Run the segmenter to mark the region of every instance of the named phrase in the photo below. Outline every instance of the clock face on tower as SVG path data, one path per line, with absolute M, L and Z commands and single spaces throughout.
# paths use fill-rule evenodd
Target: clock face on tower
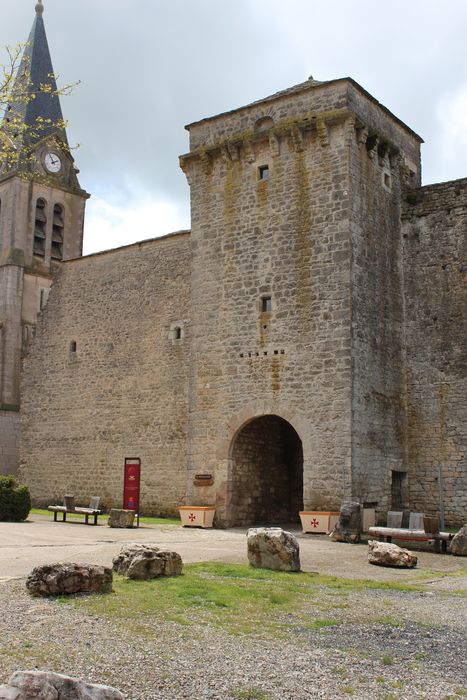
M 59 173 L 62 167 L 62 162 L 60 156 L 56 152 L 50 151 L 45 154 L 44 161 L 44 165 L 47 171 L 53 174 Z

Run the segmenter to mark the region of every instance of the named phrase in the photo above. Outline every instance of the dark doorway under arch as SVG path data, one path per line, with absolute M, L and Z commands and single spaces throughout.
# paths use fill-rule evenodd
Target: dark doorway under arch
M 285 420 L 276 415 L 266 415 L 251 420 L 238 432 L 233 441 L 230 454 L 230 495 L 227 516 L 228 526 L 258 524 L 269 525 L 299 521 L 299 511 L 303 509 L 303 450 L 300 438 L 294 428 Z

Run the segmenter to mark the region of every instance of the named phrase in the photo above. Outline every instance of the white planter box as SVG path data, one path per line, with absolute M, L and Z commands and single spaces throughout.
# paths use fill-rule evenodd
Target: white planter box
M 215 511 L 214 507 L 186 506 L 178 508 L 181 520 L 181 525 L 185 527 L 191 527 L 212 528 Z
M 332 531 L 340 513 L 327 511 L 302 511 L 299 513 L 304 534 L 305 533 L 326 534 Z

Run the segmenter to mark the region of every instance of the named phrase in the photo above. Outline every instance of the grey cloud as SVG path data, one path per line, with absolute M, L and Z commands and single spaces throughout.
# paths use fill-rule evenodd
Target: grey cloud
M 243 104 L 304 80 L 311 71 L 319 80 L 351 75 L 426 139 L 425 168 L 427 181 L 465 176 L 465 162 L 446 162 L 440 140 L 440 127 L 436 112 L 444 96 L 465 84 L 465 29 L 467 22 L 467 6 L 463 0 L 441 3 L 429 0 L 393 0 L 385 3 L 372 0 L 330 0 L 324 3 L 311 0 L 83 0 L 44 0 L 46 25 L 55 69 L 66 82 L 81 79 L 82 83 L 73 96 L 63 101 L 63 111 L 70 122 L 69 137 L 83 145 L 76 155 L 83 185 L 91 192 L 119 192 L 123 201 L 138 187 L 186 207 L 189 192 L 178 166 L 178 155 L 188 150 L 188 140 L 183 124 Z M 0 29 L 0 45 L 26 39 L 34 16 L 34 0 L 4 0 L 4 13 Z

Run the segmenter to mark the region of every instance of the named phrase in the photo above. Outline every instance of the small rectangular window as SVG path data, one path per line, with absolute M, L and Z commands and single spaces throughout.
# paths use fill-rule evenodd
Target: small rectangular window
M 269 179 L 269 165 L 263 165 L 258 167 L 258 179 L 261 180 L 265 180 Z
M 263 313 L 271 313 L 272 309 L 272 298 L 270 297 L 263 297 L 261 301 L 261 309 Z

